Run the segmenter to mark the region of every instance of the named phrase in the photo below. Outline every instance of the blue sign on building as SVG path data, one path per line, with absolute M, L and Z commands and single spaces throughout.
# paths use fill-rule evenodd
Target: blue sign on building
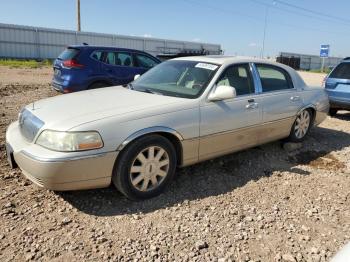
M 329 51 L 330 45 L 321 45 L 320 52 L 320 57 L 329 57 Z

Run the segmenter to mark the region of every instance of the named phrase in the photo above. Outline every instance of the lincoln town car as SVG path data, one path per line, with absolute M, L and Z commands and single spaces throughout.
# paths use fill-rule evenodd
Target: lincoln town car
M 122 193 L 131 199 L 143 199 L 153 197 L 161 193 L 171 182 L 178 167 L 183 167 L 237 151 L 277 140 L 300 142 L 308 135 L 311 128 L 319 124 L 326 118 L 329 108 L 328 96 L 322 87 L 308 87 L 296 71 L 287 66 L 266 60 L 219 56 L 177 58 L 161 63 L 125 86 L 115 86 L 53 97 L 34 102 L 24 107 L 19 114 L 19 118 L 8 127 L 6 135 L 6 149 L 9 162 L 12 167 L 19 167 L 27 178 L 39 186 L 58 191 L 108 187 L 112 183 Z

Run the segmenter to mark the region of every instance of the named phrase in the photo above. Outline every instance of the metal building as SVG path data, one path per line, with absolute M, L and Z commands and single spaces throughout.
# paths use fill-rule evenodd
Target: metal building
M 6 58 L 29 59 L 53 59 L 57 57 L 67 45 L 87 43 L 91 45 L 95 45 L 112 46 L 142 50 L 153 55 L 157 55 L 161 54 L 165 55 L 181 53 L 199 53 L 216 55 L 221 53 L 221 46 L 217 44 L 212 44 L 196 42 L 170 40 L 144 37 L 139 37 L 120 35 L 84 32 L 27 26 L 7 24 L 0 23 L 0 58 Z
M 322 65 L 322 59 L 320 56 L 314 55 L 300 54 L 296 53 L 280 52 L 279 56 L 277 57 L 277 61 L 290 66 L 295 69 L 300 70 L 298 69 L 305 70 L 316 70 L 321 69 Z M 324 65 L 325 68 L 328 68 L 336 66 L 343 58 L 337 57 L 327 57 L 329 58 L 325 58 Z

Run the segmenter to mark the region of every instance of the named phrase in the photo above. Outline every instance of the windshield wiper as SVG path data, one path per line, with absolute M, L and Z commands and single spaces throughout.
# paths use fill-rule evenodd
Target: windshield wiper
M 144 92 L 153 94 L 162 95 L 164 95 L 162 93 L 154 91 L 148 88 L 147 88 L 141 91 L 143 91 Z

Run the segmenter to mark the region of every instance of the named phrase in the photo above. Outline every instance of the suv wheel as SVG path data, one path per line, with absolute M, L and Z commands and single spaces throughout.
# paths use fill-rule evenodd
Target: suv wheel
M 330 108 L 329 113 L 330 116 L 335 116 L 337 113 L 338 109 L 332 108 Z
M 92 84 L 88 87 L 88 90 L 93 89 L 101 88 L 106 87 L 109 85 L 103 82 L 97 82 Z

